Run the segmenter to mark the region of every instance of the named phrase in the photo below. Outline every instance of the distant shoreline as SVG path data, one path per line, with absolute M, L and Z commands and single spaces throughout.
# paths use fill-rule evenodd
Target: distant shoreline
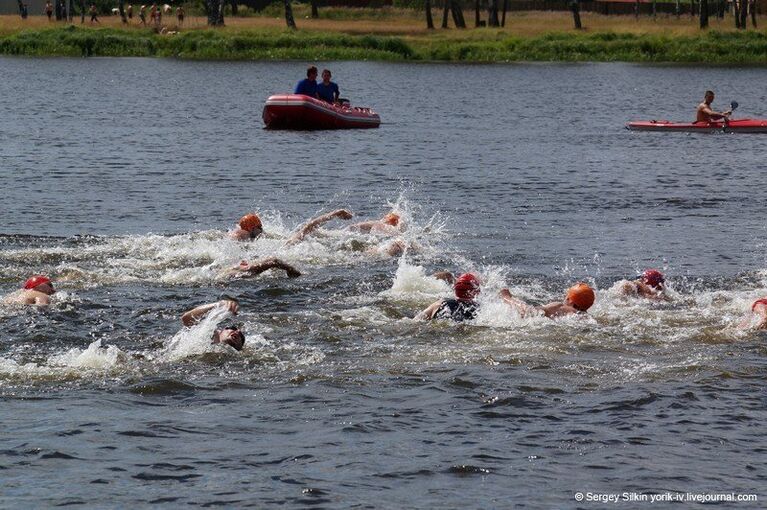
M 589 16 L 584 16 L 588 31 L 567 30 L 567 17 L 561 14 L 533 13 L 527 19 L 516 13 L 515 25 L 503 29 L 425 30 L 417 19 L 402 17 L 384 22 L 373 20 L 300 20 L 298 31 L 286 30 L 276 18 L 230 18 L 226 29 L 206 28 L 201 20 L 180 29 L 169 24 L 163 34 L 147 28 L 122 27 L 116 17 L 105 17 L 105 26 L 45 24 L 36 20 L 28 25 L 6 16 L 0 17 L 0 54 L 35 57 L 104 57 L 159 57 L 198 60 L 304 61 L 359 60 L 408 62 L 455 62 L 478 63 L 529 62 L 625 62 L 767 66 L 767 32 L 763 30 L 734 31 L 723 23 L 707 31 L 697 31 L 671 17 L 651 25 L 642 19 L 634 25 L 623 17 L 602 17 L 589 29 Z

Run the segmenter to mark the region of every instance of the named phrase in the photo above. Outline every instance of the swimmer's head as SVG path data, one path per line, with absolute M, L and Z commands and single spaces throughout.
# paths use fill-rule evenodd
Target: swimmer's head
M 240 219 L 238 224 L 241 229 L 250 233 L 251 237 L 254 238 L 261 234 L 263 230 L 261 220 L 258 215 L 251 213 L 245 215 Z
M 22 288 L 25 290 L 33 290 L 44 293 L 49 295 L 54 293 L 55 291 L 53 287 L 51 279 L 46 276 L 42 275 L 35 275 L 26 280 Z
M 756 307 L 760 305 L 767 306 L 767 297 L 758 299 L 753 303 L 751 308 L 752 312 L 755 311 Z
M 470 301 L 475 299 L 480 293 L 480 282 L 477 276 L 471 273 L 464 273 L 455 280 L 454 289 L 456 297 L 460 300 Z
M 400 215 L 396 214 L 397 213 L 390 212 L 382 218 L 382 222 L 392 226 L 396 226 L 399 224 L 400 220 Z
M 642 274 L 640 280 L 645 284 L 657 290 L 662 290 L 664 285 L 665 281 L 664 275 L 659 271 L 654 269 L 646 269 Z
M 241 351 L 245 342 L 245 337 L 241 330 L 236 326 L 229 326 L 219 331 L 213 343 L 221 343 L 229 345 L 238 351 Z
M 593 304 L 595 300 L 595 292 L 589 285 L 583 282 L 578 282 L 567 290 L 566 299 L 566 303 L 578 310 L 584 312 L 588 310 Z

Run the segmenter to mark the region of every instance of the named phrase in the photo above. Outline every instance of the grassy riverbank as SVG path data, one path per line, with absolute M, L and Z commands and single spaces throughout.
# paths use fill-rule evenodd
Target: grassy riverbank
M 426 30 L 421 19 L 405 11 L 369 19 L 359 14 L 349 19 L 332 19 L 326 9 L 326 17 L 318 20 L 299 19 L 299 31 L 289 31 L 275 17 L 227 18 L 227 28 L 208 29 L 201 18 L 188 19 L 184 27 L 168 26 L 169 34 L 159 34 L 150 29 L 133 26 L 123 27 L 115 17 L 104 18 L 103 26 L 75 25 L 63 26 L 32 19 L 22 22 L 16 17 L 0 16 L 0 54 L 31 56 L 148 56 L 195 59 L 276 60 L 292 59 L 306 61 L 335 60 L 446 61 L 485 62 L 528 61 L 606 61 L 746 64 L 767 65 L 767 31 L 734 31 L 727 24 L 714 22 L 711 30 L 701 32 L 688 19 L 665 18 L 636 20 L 632 17 L 583 15 L 587 30 L 575 31 L 570 28 L 571 19 L 567 13 L 514 13 L 504 29 Z

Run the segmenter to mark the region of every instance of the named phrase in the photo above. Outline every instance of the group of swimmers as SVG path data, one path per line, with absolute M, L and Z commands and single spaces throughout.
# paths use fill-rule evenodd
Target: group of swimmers
M 340 93 L 337 84 L 331 81 L 332 74 L 330 70 L 326 69 L 322 70 L 322 82 L 317 83 L 318 70 L 316 66 L 310 66 L 307 70 L 307 78 L 298 82 L 294 90 L 294 94 L 299 94 L 309 96 L 333 104 L 338 104 L 344 101 L 339 97 Z
M 461 322 L 475 319 L 481 306 L 478 300 L 482 286 L 479 275 L 468 272 L 455 277 L 451 272 L 443 271 L 434 273 L 435 278 L 445 281 L 452 286 L 454 297 L 436 301 L 415 316 L 416 320 L 446 319 Z M 554 319 L 566 316 L 586 314 L 596 300 L 595 289 L 585 282 L 577 282 L 566 290 L 561 300 L 538 306 L 533 305 L 515 296 L 506 287 L 499 292 L 500 300 L 521 317 L 539 316 Z M 653 301 L 667 301 L 672 298 L 667 294 L 664 274 L 656 269 L 648 269 L 634 279 L 622 281 L 615 287 L 620 294 Z M 52 280 L 46 275 L 33 275 L 24 282 L 22 288 L 4 297 L 3 304 L 47 306 L 55 291 Z M 289 278 L 301 277 L 301 271 L 274 256 L 251 262 L 244 260 L 227 270 L 227 276 L 235 278 L 254 276 L 271 269 L 283 270 Z M 401 216 L 392 210 L 382 217 L 349 225 L 346 230 L 384 237 L 397 238 L 405 229 Z M 263 237 L 276 237 L 265 232 L 260 215 L 249 212 L 241 218 L 235 227 L 227 233 L 229 239 L 239 242 L 251 242 Z M 283 241 L 288 245 L 300 243 L 322 226 L 335 219 L 350 220 L 354 215 L 346 209 L 339 209 L 311 219 Z M 227 298 L 220 301 L 198 306 L 184 313 L 181 318 L 182 324 L 188 327 L 198 323 L 214 308 L 223 308 L 234 316 L 238 313 L 239 305 L 235 299 Z M 239 351 L 244 347 L 245 336 L 238 326 L 227 326 L 214 332 L 210 342 L 217 344 L 226 344 Z M 767 297 L 754 301 L 750 312 L 758 318 L 757 329 L 767 329 Z M 400 250 L 394 250 L 395 254 L 401 254 L 404 249 L 403 243 L 399 244 Z M 752 324 L 753 316 L 748 319 L 748 324 Z

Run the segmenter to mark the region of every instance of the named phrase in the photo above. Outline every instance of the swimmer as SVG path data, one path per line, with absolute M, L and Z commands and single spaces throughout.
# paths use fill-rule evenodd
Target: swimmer
M 244 216 L 240 219 L 237 227 L 233 230 L 229 232 L 228 236 L 233 240 L 244 241 L 256 239 L 263 235 L 265 235 L 261 219 L 257 214 L 249 213 Z M 338 209 L 338 210 L 322 215 L 311 220 L 305 224 L 287 240 L 288 244 L 294 244 L 299 242 L 322 225 L 336 218 L 349 220 L 353 217 L 352 213 L 345 209 Z
M 767 329 L 767 297 L 758 299 L 752 303 L 750 312 L 743 320 L 739 326 L 740 329 L 748 329 L 763 330 Z
M 403 226 L 401 222 L 401 216 L 391 211 L 380 219 L 362 222 L 351 225 L 346 229 L 350 230 L 365 233 L 389 235 L 396 235 L 401 232 Z
M 25 282 L 21 289 L 14 292 L 4 297 L 3 302 L 5 304 L 29 305 L 46 306 L 50 304 L 50 296 L 55 293 L 52 282 L 47 276 L 41 275 L 34 275 Z
M 219 307 L 224 307 L 233 315 L 237 315 L 239 308 L 239 304 L 234 299 L 225 299 L 220 301 L 199 306 L 182 314 L 181 320 L 184 326 L 189 327 L 196 325 L 213 309 Z M 211 344 L 226 344 L 232 347 L 238 351 L 241 351 L 245 342 L 245 336 L 238 326 L 231 325 L 217 330 L 213 333 Z
M 549 318 L 556 318 L 574 314 L 585 313 L 591 307 L 595 300 L 595 291 L 587 284 L 582 282 L 578 282 L 567 290 L 564 301 L 560 302 L 554 302 L 540 306 L 532 306 L 520 299 L 514 297 L 507 288 L 500 290 L 500 298 L 519 313 L 521 317 L 534 316 L 541 313 Z
M 457 278 L 453 286 L 455 294 L 455 299 L 442 299 L 433 303 L 414 318 L 416 320 L 449 319 L 459 322 L 466 320 L 473 320 L 476 316 L 479 305 L 475 300 L 480 293 L 480 282 L 477 276 L 471 273 L 465 273 Z
M 668 300 L 669 298 L 665 293 L 665 280 L 664 276 L 660 271 L 653 269 L 647 269 L 642 274 L 632 281 L 627 281 L 619 282 L 619 292 L 626 296 L 640 297 L 653 300 Z
M 252 263 L 242 260 L 238 265 L 227 270 L 226 275 L 230 277 L 243 278 L 256 276 L 270 269 L 279 269 L 284 270 L 289 278 L 295 278 L 302 275 L 299 271 L 291 265 L 281 260 L 274 257 L 269 257 Z

